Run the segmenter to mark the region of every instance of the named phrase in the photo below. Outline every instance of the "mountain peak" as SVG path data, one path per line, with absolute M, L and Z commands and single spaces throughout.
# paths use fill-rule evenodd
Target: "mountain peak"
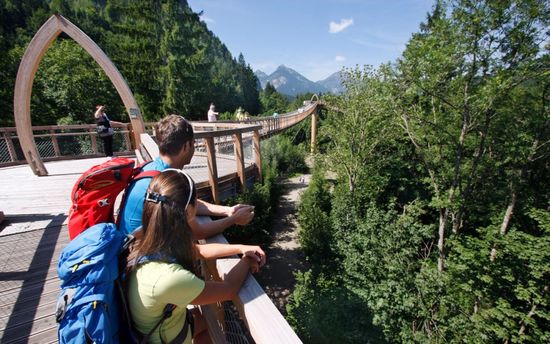
M 274 72 L 267 76 L 263 71 L 257 70 L 255 73 L 263 89 L 269 81 L 280 93 L 290 96 L 294 96 L 310 92 L 317 93 L 321 93 L 332 92 L 339 93 L 339 88 L 337 84 L 340 81 L 338 72 L 326 79 L 318 82 L 311 81 L 296 71 L 291 68 L 281 64 Z M 322 82 L 328 82 L 327 86 L 323 85 Z M 338 78 L 334 76 L 338 73 Z

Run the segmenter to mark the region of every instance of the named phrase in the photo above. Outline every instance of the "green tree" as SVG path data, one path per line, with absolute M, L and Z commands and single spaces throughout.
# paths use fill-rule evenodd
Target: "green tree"
M 288 106 L 288 101 L 285 96 L 281 94 L 276 90 L 274 86 L 269 83 L 268 82 L 263 91 L 260 93 L 261 111 L 264 115 L 270 116 L 274 113 L 284 113 Z

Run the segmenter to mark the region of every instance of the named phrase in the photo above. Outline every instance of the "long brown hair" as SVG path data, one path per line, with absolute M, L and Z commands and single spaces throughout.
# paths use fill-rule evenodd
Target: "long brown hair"
M 144 256 L 157 255 L 158 260 L 169 262 L 174 261 L 193 273 L 194 249 L 193 236 L 187 221 L 186 209 L 189 203 L 194 205 L 196 196 L 195 189 L 191 178 L 180 171 L 170 169 L 165 171 L 153 178 L 149 186 L 143 208 L 142 223 L 142 236 L 132 248 L 129 260 L 138 259 Z

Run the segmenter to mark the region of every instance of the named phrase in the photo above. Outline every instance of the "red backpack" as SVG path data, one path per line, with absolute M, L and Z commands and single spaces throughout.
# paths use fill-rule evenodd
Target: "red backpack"
M 88 228 L 99 223 L 109 222 L 114 223 L 114 209 L 115 201 L 120 192 L 126 189 L 131 182 L 144 178 L 152 178 L 161 172 L 155 170 L 147 171 L 141 171 L 147 162 L 134 168 L 135 163 L 134 160 L 126 158 L 113 158 L 113 159 L 92 167 L 82 174 L 74 186 L 71 193 L 72 206 L 69 211 L 69 219 L 68 223 L 69 235 L 71 240 Z

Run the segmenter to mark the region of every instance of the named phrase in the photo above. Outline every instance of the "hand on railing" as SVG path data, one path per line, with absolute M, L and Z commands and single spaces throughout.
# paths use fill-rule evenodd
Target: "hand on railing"
M 241 225 L 245 225 L 249 223 L 253 219 L 254 215 L 254 206 L 243 204 L 238 204 L 232 207 L 231 207 L 228 213 L 228 217 L 232 217 L 235 224 Z
M 242 252 L 244 258 L 244 256 L 251 258 L 255 263 L 256 264 L 251 265 L 251 272 L 254 273 L 259 272 L 260 268 L 264 266 L 266 262 L 266 254 L 259 246 L 243 245 L 242 244 L 243 248 Z

